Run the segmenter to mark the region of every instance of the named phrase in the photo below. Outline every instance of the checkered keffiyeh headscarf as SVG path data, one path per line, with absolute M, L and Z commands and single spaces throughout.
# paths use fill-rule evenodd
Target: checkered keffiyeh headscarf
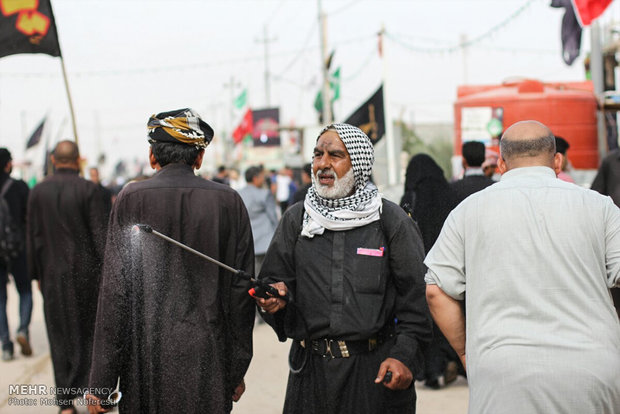
M 301 234 L 310 238 L 317 234 L 322 234 L 325 229 L 336 231 L 341 231 L 363 226 L 380 219 L 382 204 L 381 197 L 376 186 L 369 181 L 374 161 L 374 148 L 368 136 L 357 127 L 346 124 L 333 124 L 324 128 L 317 139 L 329 129 L 335 129 L 350 155 L 355 181 L 355 191 L 352 195 L 337 199 L 327 199 L 322 197 L 316 192 L 315 184 L 309 189 L 304 202 L 305 211 Z
M 149 140 L 150 142 L 157 141 L 162 142 L 183 143 L 188 145 L 192 145 L 199 149 L 206 148 L 214 136 L 214 130 L 205 122 L 201 118 L 193 109 L 186 108 L 183 109 L 159 113 L 150 117 L 147 125 Z

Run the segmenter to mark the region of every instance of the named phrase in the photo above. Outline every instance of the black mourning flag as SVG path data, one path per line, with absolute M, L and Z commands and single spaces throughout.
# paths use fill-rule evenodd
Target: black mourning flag
M 562 48 L 562 55 L 563 59 L 567 65 L 571 65 L 580 53 L 582 30 L 581 26 L 579 23 L 571 0 L 552 0 L 551 5 L 549 6 L 556 8 L 565 8 L 565 13 L 562 22 L 561 30 Z
M 42 134 L 45 122 L 46 122 L 46 118 L 44 118 L 35 130 L 30 137 L 27 142 L 26 149 L 28 149 L 38 144 L 40 141 Z
M 385 132 L 384 102 L 383 97 L 383 85 L 381 85 L 375 93 L 351 115 L 345 120 L 345 123 L 356 126 L 366 133 L 371 139 L 374 144 L 384 136 Z
M 0 0 L 0 57 L 16 54 L 27 53 L 42 53 L 54 56 L 61 55 L 55 23 L 50 0 Z

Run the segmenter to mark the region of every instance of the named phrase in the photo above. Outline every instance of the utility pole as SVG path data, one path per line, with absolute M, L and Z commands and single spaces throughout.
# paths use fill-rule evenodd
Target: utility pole
M 98 166 L 100 166 L 99 160 L 103 154 L 103 149 L 102 144 L 101 133 L 100 118 L 98 110 L 94 110 L 93 114 L 94 120 L 93 118 L 94 128 L 94 134 L 96 145 L 96 159 L 95 164 Z M 91 161 L 91 165 L 95 165 L 92 162 Z
M 241 83 L 235 80 L 234 76 L 231 76 L 229 83 L 224 83 L 224 88 L 228 88 L 230 91 L 230 99 L 229 104 L 230 108 L 229 119 L 230 131 L 232 132 L 234 125 L 234 110 L 235 90 L 237 87 L 241 87 Z
M 391 114 L 388 97 L 389 83 L 387 55 L 384 40 L 386 31 L 383 23 L 380 31 L 382 50 L 382 67 L 384 112 L 385 134 L 388 175 L 388 185 L 391 187 L 398 184 L 398 172 L 397 168 L 400 168 L 399 156 L 400 150 L 399 148 L 397 152 L 394 136 L 393 122 L 390 116 Z
M 269 53 L 268 44 L 276 40 L 276 38 L 268 38 L 268 26 L 266 22 L 264 25 L 263 39 L 256 39 L 257 42 L 264 44 L 265 66 L 264 74 L 266 107 L 271 107 L 270 98 L 270 85 L 269 60 Z
M 603 67 L 603 60 L 601 42 L 600 26 L 597 20 L 592 22 L 590 35 L 591 39 L 591 49 L 590 66 L 591 76 L 594 88 L 594 92 L 597 99 L 602 99 L 604 90 Z M 597 113 L 598 147 L 600 160 L 602 160 L 607 151 L 607 136 L 604 114 L 600 109 Z
M 229 105 L 230 105 L 229 124 L 230 128 L 225 135 L 223 149 L 225 164 L 228 162 L 228 155 L 231 149 L 229 147 L 232 140 L 232 134 L 234 127 L 234 108 L 235 90 L 237 87 L 241 87 L 241 83 L 235 80 L 234 76 L 231 75 L 230 82 L 223 84 L 224 88 L 229 88 L 230 92 L 230 96 Z
M 21 114 L 21 120 L 22 134 L 22 138 L 25 143 L 28 139 L 27 133 L 26 118 L 26 110 L 22 110 L 20 114 Z
M 321 66 L 323 83 L 322 86 L 322 102 L 323 106 L 322 111 L 324 125 L 330 124 L 333 122 L 330 103 L 331 99 L 329 77 L 327 65 L 328 56 L 327 53 L 327 29 L 326 16 L 322 10 L 322 4 L 321 0 L 317 0 L 318 6 L 319 29 L 321 52 Z

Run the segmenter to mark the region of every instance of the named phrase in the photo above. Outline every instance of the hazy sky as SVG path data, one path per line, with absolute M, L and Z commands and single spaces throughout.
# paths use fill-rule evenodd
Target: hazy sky
M 231 98 L 247 88 L 250 107 L 259 108 L 266 106 L 264 45 L 260 41 L 266 26 L 269 39 L 270 105 L 280 107 L 282 124 L 311 125 L 318 123 L 313 104 L 320 80 L 318 8 L 316 0 L 52 0 L 62 50 L 68 73 L 76 114 L 82 152 L 92 164 L 100 152 L 107 152 L 109 165 L 118 159 L 146 158 L 145 122 L 152 113 L 185 107 L 195 108 L 216 130 L 217 138 L 230 129 L 231 118 L 238 122 L 240 111 L 232 112 Z M 497 83 L 514 76 L 550 80 L 583 80 L 583 58 L 590 47 L 588 28 L 584 32 L 581 57 L 569 68 L 561 59 L 560 25 L 564 10 L 549 8 L 550 0 L 322 0 L 327 19 L 328 48 L 335 51 L 332 68 L 341 67 L 341 98 L 335 105 L 336 120 L 343 120 L 377 88 L 381 81 L 383 64 L 377 53 L 377 33 L 383 25 L 388 35 L 384 44 L 388 81 L 388 97 L 390 114 L 409 122 L 451 122 L 458 84 Z M 39 158 L 38 149 L 24 154 L 25 140 L 43 117 L 48 116 L 45 138 L 52 142 L 72 136 L 67 101 L 58 58 L 42 55 L 14 55 L 0 59 L 0 145 L 10 147 L 16 159 Z M 614 2 L 600 20 L 606 22 L 620 18 L 618 2 Z M 458 45 L 462 35 L 474 41 L 464 56 Z

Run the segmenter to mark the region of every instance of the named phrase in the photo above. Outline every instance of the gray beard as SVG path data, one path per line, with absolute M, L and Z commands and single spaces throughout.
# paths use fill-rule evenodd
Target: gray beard
M 355 185 L 355 179 L 353 170 L 351 167 L 348 172 L 343 175 L 340 179 L 333 170 L 318 170 L 317 173 L 312 176 L 313 184 L 318 195 L 323 198 L 328 199 L 336 199 L 343 198 L 352 193 Z M 319 174 L 329 173 L 330 171 L 334 177 L 334 183 L 332 187 L 320 184 L 318 177 Z

